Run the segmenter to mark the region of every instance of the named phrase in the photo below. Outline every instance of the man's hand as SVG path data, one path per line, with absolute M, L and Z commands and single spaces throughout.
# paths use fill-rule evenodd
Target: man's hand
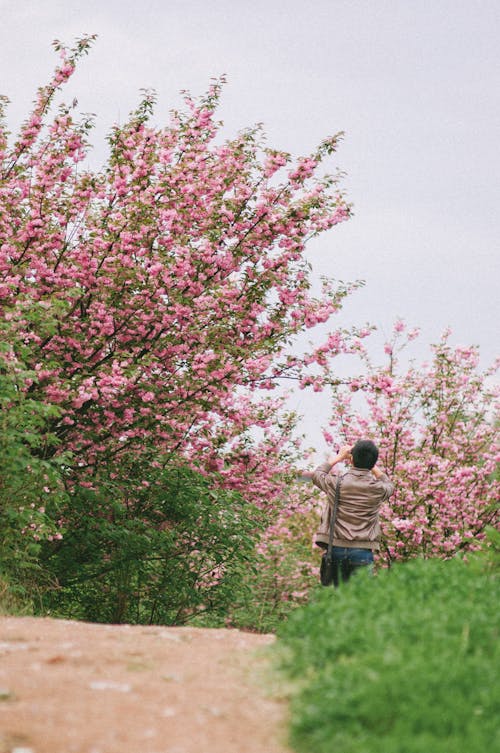
M 351 454 L 352 448 L 350 445 L 346 445 L 341 448 L 341 449 L 338 454 L 341 459 L 342 460 L 346 460 L 351 461 Z
M 347 461 L 351 461 L 351 445 L 345 445 L 340 449 L 336 455 L 332 455 L 328 458 L 328 462 L 331 466 L 335 465 L 340 462 Z
M 328 458 L 327 462 L 330 467 L 330 470 L 338 463 L 346 461 L 350 463 L 352 462 L 351 455 L 351 445 L 345 445 L 340 449 L 336 455 L 332 455 Z M 314 471 L 305 470 L 300 472 L 299 477 L 303 479 L 310 479 L 314 476 Z

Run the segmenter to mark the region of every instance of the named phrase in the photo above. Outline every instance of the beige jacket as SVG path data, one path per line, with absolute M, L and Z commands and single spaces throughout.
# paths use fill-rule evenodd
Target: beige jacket
M 342 475 L 339 503 L 333 541 L 334 546 L 362 548 L 378 550 L 380 537 L 379 514 L 380 507 L 393 493 L 394 487 L 385 473 L 377 480 L 369 470 L 351 467 Z M 328 544 L 330 520 L 334 502 L 337 479 L 337 473 L 329 473 L 330 465 L 326 462 L 313 471 L 312 482 L 328 495 L 322 511 L 320 527 L 316 535 L 315 543 L 324 549 Z

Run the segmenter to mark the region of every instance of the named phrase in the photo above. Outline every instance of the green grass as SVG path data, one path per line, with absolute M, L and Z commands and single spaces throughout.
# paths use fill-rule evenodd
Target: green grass
M 283 670 L 292 680 L 291 726 L 290 745 L 301 753 L 474 753 L 500 750 L 498 716 L 500 705 L 498 675 L 500 654 L 498 637 L 499 581 L 492 567 L 468 565 L 458 560 L 418 560 L 396 566 L 374 578 L 362 572 L 339 590 L 321 589 L 310 604 L 294 611 L 279 632 L 280 659 Z

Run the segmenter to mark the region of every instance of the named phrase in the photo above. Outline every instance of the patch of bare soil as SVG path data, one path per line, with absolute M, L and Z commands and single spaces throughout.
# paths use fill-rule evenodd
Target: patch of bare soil
M 272 643 L 274 636 L 245 633 L 237 630 L 101 625 L 51 619 L 2 617 L 0 621 L 0 753 L 289 753 L 285 743 L 286 702 L 269 696 L 265 675 L 268 667 L 265 648 Z

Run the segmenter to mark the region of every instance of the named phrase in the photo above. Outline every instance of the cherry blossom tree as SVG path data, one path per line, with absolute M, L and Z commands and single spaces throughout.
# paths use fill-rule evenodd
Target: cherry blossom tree
M 363 374 L 345 384 L 332 384 L 332 417 L 325 435 L 329 442 L 351 443 L 361 436 L 372 438 L 380 447 L 380 462 L 395 482 L 395 492 L 382 511 L 383 549 L 386 559 L 404 559 L 415 556 L 448 557 L 457 552 L 476 548 L 488 526 L 498 524 L 499 475 L 500 446 L 498 439 L 499 404 L 498 363 L 481 370 L 478 347 L 451 346 L 449 331 L 445 332 L 440 342 L 431 347 L 431 357 L 427 363 L 402 365 L 400 354 L 418 334 L 418 330 L 408 330 L 404 322 L 397 320 L 391 340 L 385 344 L 386 365 L 377 368 L 365 354 Z
M 0 116 L 0 305 L 4 361 L 15 366 L 15 389 L 1 405 L 6 414 L 16 405 L 37 406 L 36 439 L 28 446 L 28 454 L 45 464 L 43 474 L 31 472 L 38 464 L 26 462 L 39 522 L 22 529 L 46 542 L 41 559 L 61 585 L 69 562 L 96 563 L 83 574 L 87 583 L 119 564 L 120 574 L 113 582 L 86 591 L 88 598 L 137 589 L 150 565 L 128 576 L 132 560 L 149 549 L 144 542 L 156 540 L 164 563 L 176 549 L 176 516 L 165 500 L 172 499 L 175 469 L 189 467 L 229 494 L 217 497 L 240 509 L 230 494 L 239 493 L 252 510 L 277 507 L 294 457 L 293 418 L 284 409 L 284 397 L 271 391 L 283 377 L 321 389 L 315 364 L 324 362 L 325 354 L 353 350 L 364 333 L 338 331 L 300 358 L 291 346 L 296 335 L 330 319 L 352 288 L 324 280 L 321 292 L 315 292 L 305 251 L 308 240 L 349 218 L 349 207 L 339 187 L 339 175 L 323 174 L 322 164 L 336 149 L 341 134 L 326 139 L 313 153 L 300 159 L 266 146 L 261 127 L 250 128 L 224 140 L 216 113 L 224 80 L 214 81 L 199 100 L 185 94 L 183 106 L 163 128 L 154 124 L 155 95 L 147 91 L 125 124 L 113 126 L 109 135 L 109 158 L 101 170 L 87 167 L 93 118 L 75 114 L 76 105 L 59 104 L 60 93 L 94 40 L 85 36 L 71 50 L 56 42 L 60 61 L 49 84 L 39 89 L 32 111 L 13 140 L 6 127 L 4 99 Z M 139 517 L 144 527 L 127 557 L 122 556 L 128 538 L 120 534 L 123 519 L 135 532 Z M 203 549 L 220 584 L 222 567 L 216 546 L 211 554 Z M 187 484 L 209 501 L 210 492 L 182 469 Z M 170 555 L 153 532 L 172 531 Z M 198 544 L 182 529 L 179 535 L 194 551 Z M 7 501 L 18 513 L 24 499 L 16 496 Z M 152 566 L 152 583 L 163 582 L 161 573 Z M 120 615 L 130 614 L 130 604 L 123 603 Z M 127 589 L 117 582 L 127 577 Z
M 169 126 L 152 126 L 154 95 L 147 92 L 127 122 L 111 129 L 109 161 L 101 171 L 85 169 L 92 120 L 75 118 L 74 108 L 62 104 L 52 116 L 55 97 L 74 71 L 79 58 L 88 51 L 93 38 L 83 38 L 71 51 L 56 42 L 61 60 L 50 83 L 40 89 L 32 111 L 11 148 L 4 126 L 1 131 L 0 305 L 13 353 L 32 374 L 25 387 L 31 397 L 58 407 L 59 415 L 46 427 L 57 440 L 46 452 L 57 452 L 56 446 L 73 453 L 80 481 L 91 484 L 99 465 L 153 447 L 164 459 L 182 455 L 204 470 L 218 471 L 226 483 L 261 497 L 281 462 L 280 456 L 290 431 L 287 419 L 277 420 L 282 401 L 263 397 L 286 374 L 304 380 L 304 364 L 315 362 L 317 351 L 304 360 L 283 355 L 295 334 L 330 318 L 350 289 L 325 282 L 323 293 L 312 295 L 309 264 L 304 253 L 306 241 L 349 217 L 349 209 L 338 186 L 338 176 L 315 177 L 322 160 L 335 150 L 340 136 L 326 139 L 312 155 L 293 161 L 289 154 L 265 147 L 260 128 L 247 129 L 231 140 L 221 141 L 215 115 L 223 81 L 213 82 L 205 96 L 196 101 L 186 94 L 184 111 L 173 113 Z M 262 443 L 248 434 L 249 427 L 261 429 Z M 341 351 L 347 339 L 339 333 L 336 346 Z

